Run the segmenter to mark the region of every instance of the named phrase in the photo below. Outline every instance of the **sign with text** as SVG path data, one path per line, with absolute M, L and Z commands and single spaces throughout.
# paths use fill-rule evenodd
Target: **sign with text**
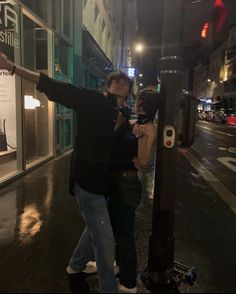
M 136 69 L 133 67 L 121 67 L 121 70 L 128 75 L 131 79 L 134 78 L 135 78 L 136 74 Z
M 8 3 L 0 3 L 0 43 L 1 43 L 7 46 L 17 49 L 19 48 L 19 40 L 17 36 L 18 36 L 19 30 L 18 19 L 18 15 L 16 11 L 14 10 L 14 6 Z

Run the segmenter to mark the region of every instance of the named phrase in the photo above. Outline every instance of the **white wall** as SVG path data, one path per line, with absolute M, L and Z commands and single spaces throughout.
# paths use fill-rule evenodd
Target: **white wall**
M 16 102 L 15 81 L 15 76 L 13 76 L 9 75 L 8 71 L 2 71 L 1 69 L 0 74 L 0 127 L 3 132 L 3 120 L 6 119 L 6 130 L 7 140 L 10 145 L 14 147 L 16 147 L 16 105 L 15 100 Z

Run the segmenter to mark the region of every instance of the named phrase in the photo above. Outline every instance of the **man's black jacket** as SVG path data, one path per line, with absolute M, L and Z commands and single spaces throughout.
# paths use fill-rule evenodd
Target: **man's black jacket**
M 110 192 L 110 165 L 113 141 L 113 132 L 118 110 L 115 96 L 110 94 L 106 96 L 98 91 L 81 88 L 76 87 L 70 84 L 54 80 L 45 75 L 41 74 L 37 88 L 40 92 L 44 92 L 50 100 L 61 104 L 74 110 L 78 115 L 78 124 L 77 137 L 72 156 L 70 175 L 70 190 L 72 193 L 73 184 L 75 181 L 85 190 L 92 193 L 106 195 Z

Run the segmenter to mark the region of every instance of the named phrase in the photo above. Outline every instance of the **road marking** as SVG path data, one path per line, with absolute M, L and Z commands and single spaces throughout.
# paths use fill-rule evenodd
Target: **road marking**
M 218 149 L 222 151 L 228 151 L 228 152 L 236 154 L 236 148 L 234 147 L 230 147 L 228 148 L 219 146 Z
M 228 148 L 222 147 L 218 147 L 219 150 L 226 151 L 227 149 Z
M 236 148 L 235 147 L 232 147 L 228 148 L 228 151 L 232 153 L 235 153 L 236 155 Z
M 217 158 L 217 160 L 230 169 L 235 172 L 236 172 L 236 166 L 230 163 L 231 162 L 236 162 L 236 158 L 230 157 L 221 157 Z
M 234 135 L 221 131 L 217 131 L 217 133 L 223 134 L 231 137 L 234 137 Z
M 234 135 L 232 134 L 221 131 L 216 131 L 217 133 L 225 135 L 232 137 L 234 137 Z M 212 130 L 214 129 L 204 126 L 198 124 L 199 127 L 210 131 L 214 131 Z
M 188 160 L 193 167 L 194 168 L 200 173 L 205 180 L 207 182 L 208 182 L 215 191 L 229 207 L 236 215 L 236 195 L 235 195 L 225 187 L 223 183 L 220 181 L 209 171 L 197 160 L 195 156 L 185 149 L 180 149 L 181 154 Z
M 212 129 L 208 127 L 199 125 L 199 127 L 212 131 Z

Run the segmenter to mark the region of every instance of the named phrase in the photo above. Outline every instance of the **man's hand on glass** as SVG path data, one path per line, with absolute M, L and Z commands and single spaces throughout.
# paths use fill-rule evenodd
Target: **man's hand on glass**
M 12 70 L 13 64 L 14 66 L 13 62 L 10 61 L 5 54 L 0 51 L 0 69 L 11 70 Z

